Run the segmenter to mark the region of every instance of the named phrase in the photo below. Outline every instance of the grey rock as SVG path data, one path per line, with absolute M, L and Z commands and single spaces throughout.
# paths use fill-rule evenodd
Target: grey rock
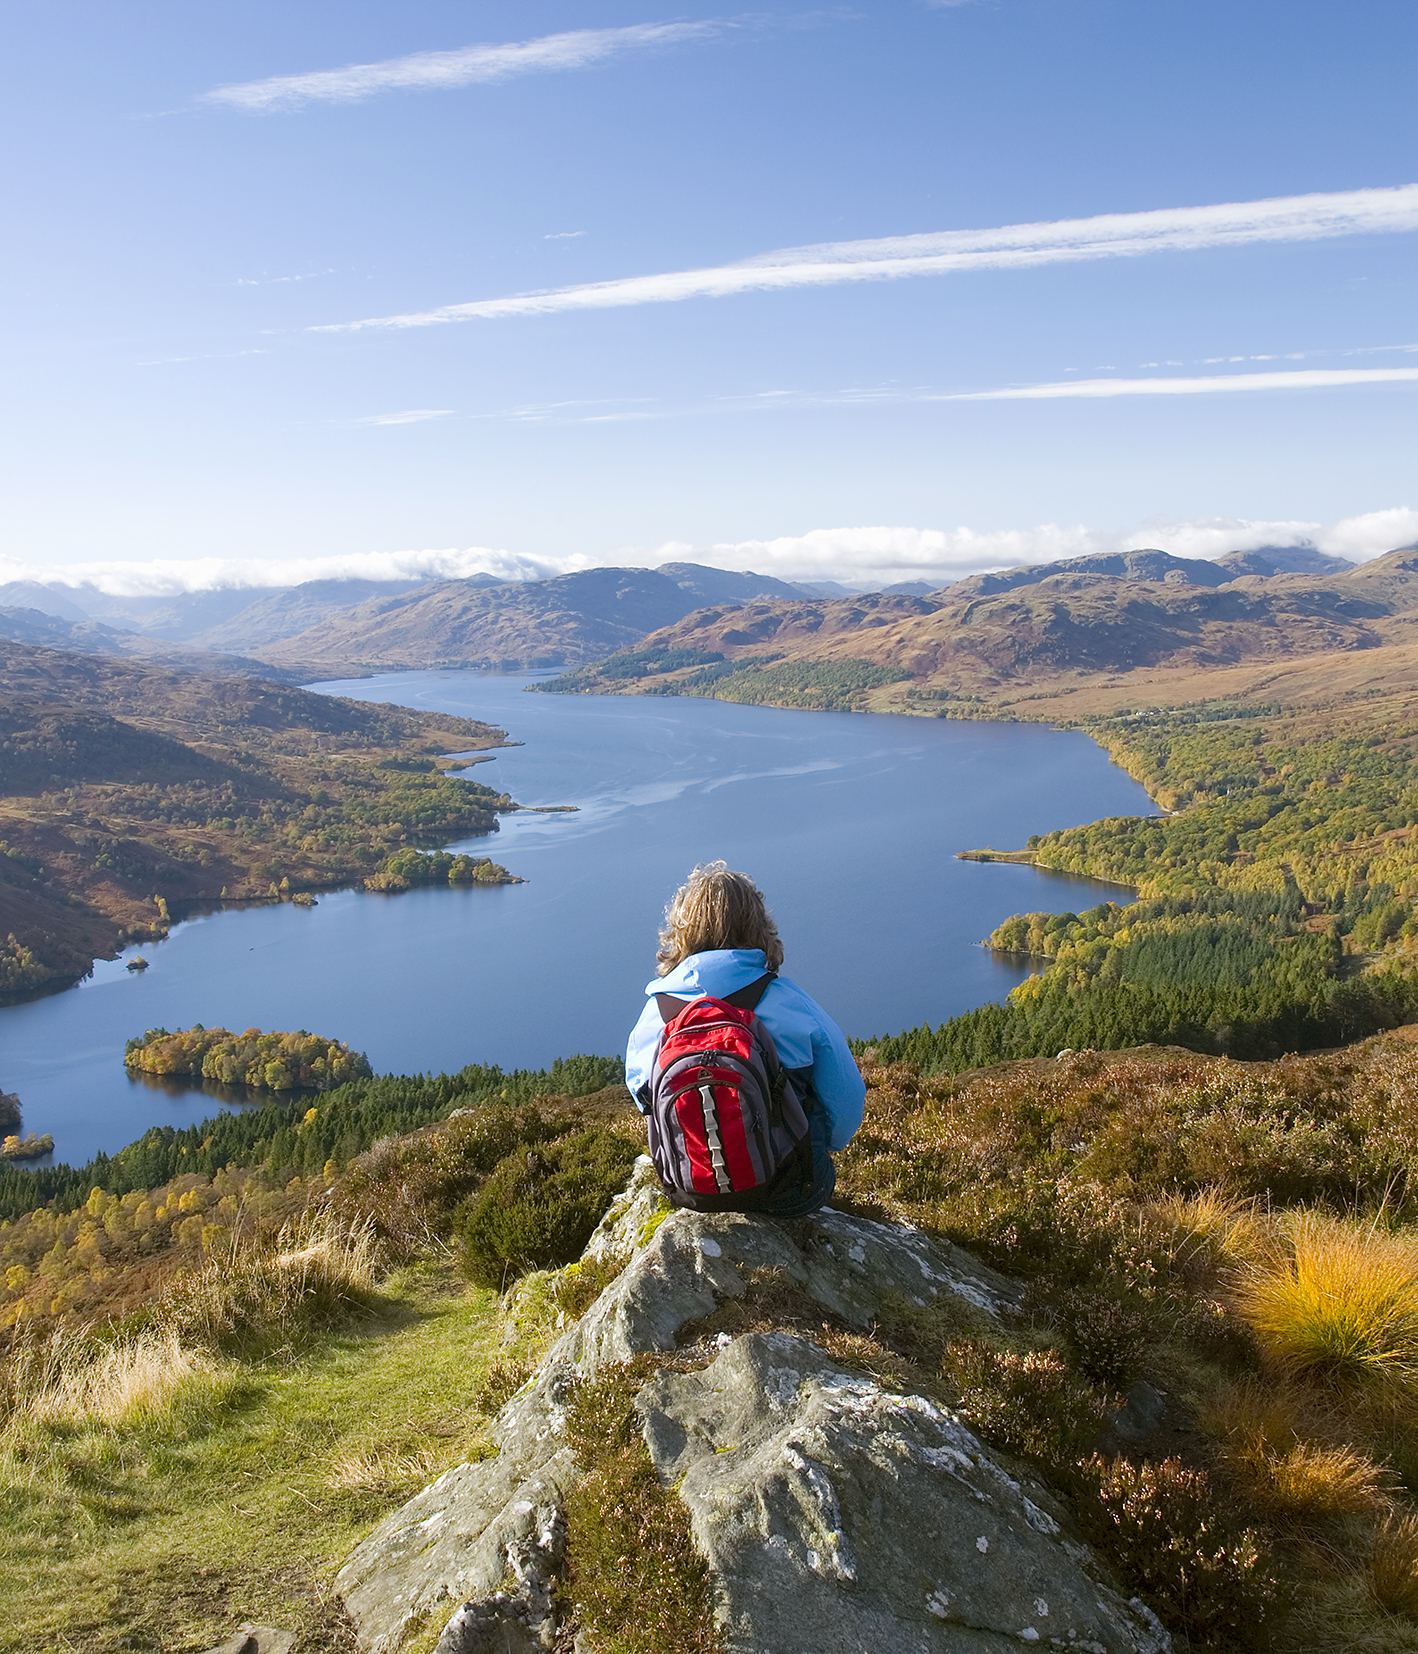
M 988 1453 L 959 1420 L 923 1397 L 897 1395 L 841 1370 L 817 1347 L 800 1339 L 758 1334 L 729 1340 L 701 1371 L 659 1374 L 637 1399 L 654 1464 L 689 1506 L 696 1542 L 710 1562 L 729 1648 L 736 1654 L 986 1654 L 1034 1640 L 1097 1654 L 1162 1654 L 1167 1636 L 1140 1604 L 1124 1604 L 1048 1496 Z M 685 1329 L 768 1275 L 858 1329 L 904 1306 L 992 1318 L 1018 1309 L 1018 1289 L 971 1257 L 916 1230 L 825 1211 L 792 1223 L 738 1214 L 666 1213 L 646 1158 L 593 1237 L 586 1255 L 625 1266 L 581 1319 L 555 1342 L 531 1381 L 504 1405 L 492 1428 L 497 1457 L 453 1468 L 379 1525 L 354 1552 L 335 1580 L 366 1654 L 395 1654 L 414 1627 L 448 1614 L 436 1654 L 528 1654 L 553 1648 L 559 1633 L 556 1584 L 565 1564 L 564 1496 L 578 1472 L 565 1438 L 565 1404 L 571 1384 L 645 1352 L 675 1350 Z
M 958 1248 L 931 1240 L 908 1224 L 888 1225 L 827 1210 L 790 1223 L 731 1213 L 709 1214 L 678 1210 L 663 1221 L 643 1246 L 633 1244 L 654 1214 L 658 1193 L 649 1159 L 641 1157 L 616 1223 L 597 1232 L 588 1251 L 601 1258 L 618 1261 L 629 1253 L 634 1260 L 552 1352 L 552 1359 L 570 1360 L 582 1377 L 592 1377 L 603 1360 L 624 1361 L 637 1353 L 675 1349 L 677 1332 L 687 1323 L 708 1316 L 723 1299 L 743 1296 L 752 1272 L 777 1269 L 826 1310 L 865 1330 L 894 1299 L 922 1309 L 951 1297 L 991 1317 L 1018 1309 L 1018 1288 Z
M 564 1493 L 575 1470 L 569 1453 L 549 1417 L 545 1429 L 506 1433 L 503 1451 L 495 1458 L 450 1470 L 377 1528 L 342 1568 L 335 1583 L 357 1628 L 361 1648 L 372 1654 L 394 1654 L 408 1633 L 428 1616 L 463 1605 L 451 1618 L 438 1645 L 438 1654 L 476 1654 L 505 1648 L 513 1654 L 552 1647 L 555 1631 L 552 1585 L 564 1561 Z
M 266 1626 L 250 1627 L 250 1633 L 255 1639 L 254 1647 L 248 1650 L 248 1654 L 290 1654 L 298 1639 L 297 1633 Z
M 243 1625 L 237 1632 L 210 1650 L 207 1654 L 288 1654 L 297 1641 L 297 1633 L 266 1626 Z
M 1138 1380 L 1127 1391 L 1124 1407 L 1111 1419 L 1111 1429 L 1121 1440 L 1131 1443 L 1140 1442 L 1155 1434 L 1164 1418 L 1166 1395 L 1143 1380 Z
M 906 1654 L 983 1654 L 1032 1642 L 1084 1650 L 1160 1654 L 1168 1640 L 1145 1611 L 1132 1607 L 1087 1566 L 1087 1553 L 1064 1537 L 1065 1516 L 1041 1486 L 1027 1484 L 990 1454 L 958 1418 L 921 1396 L 889 1393 L 867 1378 L 842 1371 L 811 1342 L 779 1334 L 752 1334 L 733 1341 L 708 1367 L 691 1373 L 663 1372 L 644 1386 L 637 1401 L 655 1467 L 690 1508 L 696 1545 L 711 1565 L 729 1654 L 859 1654 L 888 1649 Z

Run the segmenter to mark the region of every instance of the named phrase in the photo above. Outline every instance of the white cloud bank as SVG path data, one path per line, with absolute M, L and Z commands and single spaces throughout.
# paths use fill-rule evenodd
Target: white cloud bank
M 466 578 L 482 572 L 508 580 L 539 579 L 588 565 L 590 559 L 533 557 L 494 549 L 474 547 L 465 550 L 453 549 L 324 555 L 277 559 L 156 559 L 149 561 L 101 561 L 47 567 L 0 555 L 0 585 L 15 581 L 35 582 L 70 589 L 91 586 L 110 595 L 127 597 L 160 596 L 225 589 L 282 587 L 314 580 L 362 579 L 416 583 L 424 580 Z
M 1155 548 L 1183 557 L 1211 559 L 1232 551 L 1276 547 L 1308 547 L 1362 562 L 1418 539 L 1418 510 L 1401 506 L 1332 523 L 1209 518 L 1170 523 L 1154 521 L 1124 532 L 1047 524 L 1028 529 L 979 532 L 965 527 L 949 530 L 896 527 L 868 527 L 816 530 L 800 536 L 720 544 L 700 549 L 673 542 L 660 548 L 644 561 L 693 560 L 727 568 L 752 570 L 789 580 L 834 579 L 843 583 L 888 585 L 911 580 L 948 581 L 972 574 L 1099 553 Z
M 621 307 L 745 293 L 987 269 L 1007 269 L 1264 243 L 1294 243 L 1363 234 L 1418 230 L 1418 183 L 1405 186 L 1315 194 L 1258 201 L 1096 216 L 1090 218 L 787 248 L 724 266 L 634 277 L 444 306 L 436 309 L 316 326 L 311 332 L 411 328 L 465 321 Z
M 621 548 L 605 554 L 536 557 L 485 548 L 369 553 L 285 559 L 215 559 L 83 563 L 54 568 L 0 556 L 0 584 L 26 580 L 69 589 L 90 585 L 114 596 L 160 596 L 220 589 L 283 586 L 319 579 L 420 580 L 466 578 L 484 572 L 506 580 L 539 579 L 594 567 L 654 567 L 674 560 L 774 575 L 785 580 L 830 579 L 864 588 L 922 579 L 940 583 L 974 573 L 1104 552 L 1157 547 L 1182 557 L 1215 558 L 1229 551 L 1266 547 L 1310 547 L 1361 562 L 1418 540 L 1418 508 L 1395 507 L 1330 523 L 1211 518 L 1147 523 L 1133 530 L 1109 531 L 1047 524 L 1027 529 L 988 531 L 865 526 L 813 530 L 803 535 L 701 545 L 670 541 L 654 548 Z
M 448 89 L 495 82 L 529 74 L 585 69 L 622 55 L 709 39 L 734 26 L 723 19 L 692 22 L 652 23 L 613 28 L 567 31 L 523 42 L 473 45 L 453 50 L 421 52 L 378 62 L 302 74 L 280 76 L 220 87 L 202 95 L 199 101 L 247 113 L 266 114 L 298 110 L 315 103 L 353 103 L 386 91 Z

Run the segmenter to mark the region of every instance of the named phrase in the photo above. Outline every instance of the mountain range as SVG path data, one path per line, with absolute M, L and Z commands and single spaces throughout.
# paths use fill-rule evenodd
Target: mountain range
M 430 667 L 589 669 L 600 659 L 647 647 L 736 657 L 766 649 L 790 659 L 853 660 L 908 672 L 917 689 L 946 694 L 994 694 L 1023 684 L 1166 667 L 1189 672 L 1244 661 L 1370 648 L 1394 641 L 1413 600 L 1406 552 L 1358 566 L 1307 547 L 1234 552 L 1215 560 L 1184 558 L 1156 549 L 1103 553 L 970 576 L 934 589 L 921 580 L 862 594 L 830 581 L 800 582 L 676 561 L 657 568 L 597 568 L 540 580 L 499 581 L 490 576 L 420 582 L 320 581 L 287 588 L 178 594 L 167 598 L 115 598 L 82 587 L 61 594 L 34 584 L 0 586 L 0 636 L 47 647 L 131 657 L 227 676 L 257 674 L 292 683 Z M 658 687 L 653 672 L 639 686 Z

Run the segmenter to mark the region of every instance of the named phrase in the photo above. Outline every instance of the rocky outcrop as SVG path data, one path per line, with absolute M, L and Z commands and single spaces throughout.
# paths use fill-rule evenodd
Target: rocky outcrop
M 725 1648 L 732 1654 L 989 1654 L 1031 1643 L 1103 1654 L 1164 1654 L 1168 1637 L 1141 1602 L 1125 1602 L 1046 1489 L 985 1447 L 958 1418 L 926 1397 L 888 1390 L 800 1336 L 758 1331 L 706 1340 L 698 1367 L 678 1361 L 646 1380 L 635 1400 L 654 1467 L 687 1507 L 696 1545 L 709 1564 Z M 624 1262 L 623 1271 L 550 1350 L 533 1380 L 501 1410 L 494 1429 L 497 1457 L 452 1469 L 383 1522 L 353 1554 L 336 1581 L 367 1654 L 394 1654 L 414 1631 L 446 1618 L 438 1654 L 528 1654 L 552 1648 L 559 1631 L 556 1583 L 565 1563 L 564 1496 L 579 1471 L 565 1439 L 564 1407 L 571 1384 L 645 1352 L 672 1352 L 695 1323 L 768 1278 L 857 1329 L 905 1307 L 997 1317 L 1017 1307 L 1014 1287 L 969 1256 L 906 1226 L 881 1224 L 828 1211 L 797 1222 L 680 1212 L 664 1217 L 646 1159 L 587 1249 L 597 1260 Z

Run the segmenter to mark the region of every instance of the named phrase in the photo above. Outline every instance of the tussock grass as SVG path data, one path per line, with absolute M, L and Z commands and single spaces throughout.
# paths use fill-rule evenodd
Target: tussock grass
M 1256 1255 L 1265 1226 L 1255 1201 L 1238 1198 L 1224 1187 L 1212 1185 L 1189 1193 L 1172 1191 L 1152 1203 L 1151 1212 L 1175 1234 L 1178 1260 L 1184 1264 L 1198 1258 L 1220 1267 L 1240 1265 Z
M 1347 1445 L 1323 1446 L 1299 1441 L 1287 1453 L 1265 1462 L 1275 1503 L 1284 1512 L 1313 1518 L 1371 1513 L 1387 1505 L 1384 1473 L 1366 1454 Z
M 1198 1423 L 1214 1442 L 1221 1462 L 1241 1481 L 1250 1498 L 1277 1518 L 1306 1520 L 1351 1516 L 1380 1516 L 1391 1510 L 1394 1479 L 1359 1444 L 1329 1439 L 1334 1423 L 1298 1385 L 1245 1378 L 1222 1383 L 1198 1409 Z
M 183 1344 L 172 1330 L 150 1331 L 106 1345 L 98 1345 L 77 1330 L 61 1327 L 35 1348 L 19 1348 L 12 1358 L 12 1380 L 8 1414 L 0 1441 L 12 1440 L 17 1433 L 38 1426 L 74 1430 L 90 1425 L 122 1429 L 169 1422 L 181 1393 L 201 1388 L 219 1391 L 226 1376 L 206 1352 Z
M 1378 1602 L 1390 1612 L 1411 1620 L 1418 1620 L 1418 1518 L 1411 1514 L 1391 1516 L 1376 1532 L 1371 1568 L 1371 1585 Z
M 1281 1373 L 1309 1377 L 1372 1397 L 1418 1401 L 1418 1240 L 1366 1223 L 1303 1208 L 1277 1222 L 1272 1245 L 1242 1270 L 1234 1293 L 1237 1308 L 1253 1332 L 1268 1363 Z
M 213 1348 L 251 1353 L 274 1341 L 295 1342 L 317 1329 L 334 1327 L 369 1312 L 380 1269 L 379 1247 L 371 1224 L 364 1222 L 347 1228 L 323 1213 L 282 1228 L 273 1245 L 234 1243 L 227 1256 L 209 1260 L 200 1271 L 173 1279 L 156 1309 L 157 1318 L 185 1341 Z

